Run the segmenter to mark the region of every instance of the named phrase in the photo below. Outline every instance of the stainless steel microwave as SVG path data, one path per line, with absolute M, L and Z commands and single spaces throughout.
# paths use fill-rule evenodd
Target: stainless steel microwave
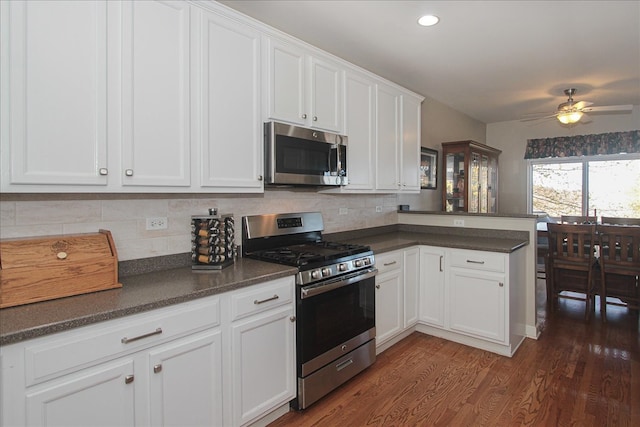
M 347 137 L 343 135 L 310 129 L 273 121 L 265 123 L 264 127 L 265 159 L 265 184 L 284 185 L 340 186 L 348 184 L 347 167 Z

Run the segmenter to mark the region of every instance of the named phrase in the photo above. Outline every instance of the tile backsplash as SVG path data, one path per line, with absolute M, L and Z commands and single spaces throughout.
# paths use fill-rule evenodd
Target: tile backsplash
M 258 195 L 169 195 L 145 194 L 105 195 L 59 194 L 35 195 L 23 194 L 11 195 L 4 194 L 0 203 L 0 238 L 12 238 L 93 232 L 103 229 L 111 230 L 120 261 L 190 252 L 190 216 L 207 214 L 209 208 L 218 208 L 219 214 L 232 213 L 237 222 L 236 243 L 240 243 L 240 220 L 242 216 L 271 213 L 317 211 L 322 213 L 326 233 L 330 233 L 393 224 L 397 222 L 397 195 L 344 195 L 319 193 L 314 190 L 273 189 Z M 146 230 L 146 218 L 167 217 L 167 229 L 150 231 Z

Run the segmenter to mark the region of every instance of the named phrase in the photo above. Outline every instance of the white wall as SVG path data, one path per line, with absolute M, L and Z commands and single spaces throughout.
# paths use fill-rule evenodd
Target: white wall
M 448 106 L 433 99 L 426 98 L 422 105 L 421 116 L 421 146 L 437 150 L 439 154 L 439 168 L 442 164 L 442 142 L 465 140 L 473 140 L 484 144 L 486 137 L 486 125 Z M 421 190 L 420 195 L 402 195 L 398 197 L 399 204 L 409 204 L 412 210 L 435 211 L 441 211 L 442 170 L 438 170 L 438 188 L 434 190 Z
M 524 159 L 525 148 L 528 139 L 604 133 L 626 131 L 640 129 L 640 106 L 634 106 L 633 112 L 621 114 L 592 114 L 590 123 L 580 123 L 572 127 L 565 127 L 561 125 L 554 119 L 530 122 L 511 121 L 487 124 L 486 142 L 490 145 L 503 151 L 499 159 L 499 213 L 527 213 L 527 163 Z

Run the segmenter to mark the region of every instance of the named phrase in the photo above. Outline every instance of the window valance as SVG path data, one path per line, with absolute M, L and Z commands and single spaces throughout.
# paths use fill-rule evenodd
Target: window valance
M 534 139 L 528 139 L 524 159 L 533 159 L 553 157 L 589 156 L 605 154 L 640 153 L 640 130 L 635 130 L 631 131 L 561 137 Z

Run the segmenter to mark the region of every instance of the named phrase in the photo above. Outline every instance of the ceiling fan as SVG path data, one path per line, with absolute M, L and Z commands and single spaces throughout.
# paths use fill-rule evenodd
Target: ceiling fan
M 612 112 L 619 111 L 631 111 L 634 106 L 630 105 L 592 106 L 593 102 L 583 101 L 576 101 L 572 98 L 576 92 L 575 88 L 564 89 L 564 94 L 568 97 L 567 101 L 559 104 L 555 112 L 551 114 L 543 113 L 536 113 L 523 116 L 522 121 L 536 120 L 555 117 L 563 124 L 571 125 L 589 117 L 584 113 Z

